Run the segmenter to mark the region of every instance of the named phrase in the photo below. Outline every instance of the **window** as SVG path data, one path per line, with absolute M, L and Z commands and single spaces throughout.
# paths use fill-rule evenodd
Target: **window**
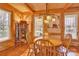
M 10 35 L 10 12 L 0 9 L 0 42 L 4 41 L 8 39 L 9 39 Z
M 36 38 L 43 37 L 43 16 L 35 16 L 34 21 L 35 26 L 34 24 L 35 30 L 34 29 L 35 32 L 35 36 Z
M 71 34 L 72 35 L 72 39 L 77 39 L 77 15 L 73 15 L 75 14 L 71 15 L 65 15 L 65 36 L 67 34 Z

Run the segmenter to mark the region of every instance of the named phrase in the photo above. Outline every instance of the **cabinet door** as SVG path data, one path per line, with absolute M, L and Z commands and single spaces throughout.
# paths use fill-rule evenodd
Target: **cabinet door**
M 44 31 L 46 31 L 45 35 L 45 39 L 46 37 L 49 39 L 61 39 L 61 30 L 60 26 L 61 28 L 60 23 L 60 15 L 58 14 L 59 15 L 55 14 L 54 15 L 50 15 L 46 16 L 46 19 L 44 23 L 47 29 Z M 47 36 L 48 36 L 49 37 L 47 37 Z

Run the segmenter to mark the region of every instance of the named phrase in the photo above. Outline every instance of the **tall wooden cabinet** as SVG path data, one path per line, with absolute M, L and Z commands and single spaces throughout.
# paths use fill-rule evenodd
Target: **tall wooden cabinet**
M 45 36 L 43 37 L 50 39 L 61 39 L 61 29 L 60 18 L 60 14 L 51 14 L 49 15 L 48 15 L 44 18 L 46 18 L 44 21 L 44 29 L 45 27 L 44 34 Z
M 17 45 L 17 43 L 22 43 L 20 42 L 24 43 L 27 43 L 27 34 L 28 30 L 26 29 L 28 29 L 28 25 L 26 21 L 20 21 L 20 22 L 15 24 L 16 34 L 15 45 Z
M 25 21 L 20 21 L 19 28 L 19 37 L 20 41 L 26 43 L 27 41 L 27 36 L 26 38 L 27 32 L 27 22 Z

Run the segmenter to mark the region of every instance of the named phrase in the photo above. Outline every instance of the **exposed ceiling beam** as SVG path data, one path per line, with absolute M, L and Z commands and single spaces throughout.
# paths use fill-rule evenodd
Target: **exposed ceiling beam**
M 67 9 L 71 7 L 72 5 L 72 3 L 66 3 L 64 7 L 64 9 Z
M 7 4 L 20 13 L 23 14 L 23 13 L 14 7 L 8 3 Z
M 33 7 L 31 7 L 26 3 L 25 4 L 32 12 L 36 12 L 31 8 Z
M 8 3 L 6 3 L 17 11 L 22 14 L 29 14 L 27 15 L 31 14 L 30 15 L 34 13 L 30 11 L 28 12 L 22 12 L 17 9 Z

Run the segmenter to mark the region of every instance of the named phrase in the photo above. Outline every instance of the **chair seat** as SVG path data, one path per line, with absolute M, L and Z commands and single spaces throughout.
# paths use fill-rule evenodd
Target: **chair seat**
M 59 56 L 66 56 L 66 52 L 68 51 L 66 47 L 62 45 L 58 46 L 56 48 L 56 55 Z
M 57 49 L 58 51 L 63 53 L 67 51 L 67 49 L 63 46 L 61 46 Z

